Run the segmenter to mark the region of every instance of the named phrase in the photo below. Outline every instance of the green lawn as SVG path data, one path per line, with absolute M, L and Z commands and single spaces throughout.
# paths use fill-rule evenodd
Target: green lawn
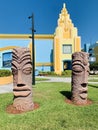
M 44 78 L 35 78 L 36 81 L 48 81 L 50 79 Z
M 12 93 L 6 94 L 0 94 L 0 130 L 98 130 L 98 85 L 93 85 L 89 84 L 88 91 L 88 98 L 92 100 L 93 102 L 93 104 L 86 106 L 77 106 L 70 104 L 65 103 L 64 99 L 65 101 L 66 96 L 70 96 L 70 90 L 71 88 L 69 83 L 47 83 L 43 82 L 45 83 L 37 83 L 33 88 L 33 101 L 39 103 L 40 106 L 41 107 L 33 111 L 15 115 L 6 113 L 6 109 L 7 105 L 11 104 L 13 99 L 13 95 Z
M 98 82 L 98 77 L 97 79 L 93 78 L 95 79 L 90 79 L 87 81 L 92 82 Z

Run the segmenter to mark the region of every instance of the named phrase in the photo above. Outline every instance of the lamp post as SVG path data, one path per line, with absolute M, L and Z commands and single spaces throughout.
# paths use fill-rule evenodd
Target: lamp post
M 35 54 L 34 41 L 34 31 L 35 33 L 34 26 L 34 15 L 33 14 L 27 18 L 32 19 L 32 29 L 31 27 L 32 33 L 32 38 L 31 36 L 32 40 L 32 66 L 33 64 L 32 71 L 32 84 L 35 85 Z

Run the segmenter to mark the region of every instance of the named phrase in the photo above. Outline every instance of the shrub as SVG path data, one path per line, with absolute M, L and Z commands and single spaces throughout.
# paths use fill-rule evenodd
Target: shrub
M 72 70 L 66 70 L 62 72 L 62 76 L 69 76 L 67 77 L 71 76 L 72 72 Z
M 41 71 L 40 70 L 39 75 L 45 76 L 49 75 L 53 76 L 52 75 L 54 76 L 57 75 L 55 72 L 51 71 Z
M 47 72 L 43 71 L 44 72 L 40 71 L 39 74 L 41 76 L 62 76 L 71 77 L 72 70 L 66 70 L 64 71 L 63 71 L 61 75 L 57 74 L 53 71 L 45 71 Z
M 0 70 L 0 77 L 6 77 L 12 75 L 12 72 L 9 70 Z

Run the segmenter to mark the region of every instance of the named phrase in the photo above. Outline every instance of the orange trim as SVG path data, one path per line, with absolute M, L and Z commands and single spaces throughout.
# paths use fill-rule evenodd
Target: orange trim
M 13 82 L 13 76 L 11 75 L 12 76 L 4 77 L 0 77 L 0 85 L 8 84 Z

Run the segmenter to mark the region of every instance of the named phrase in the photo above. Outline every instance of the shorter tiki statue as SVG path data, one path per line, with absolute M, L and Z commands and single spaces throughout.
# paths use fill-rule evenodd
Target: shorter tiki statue
M 72 54 L 72 88 L 71 93 L 72 91 L 72 98 L 71 96 L 72 101 L 76 104 L 82 104 L 80 105 L 85 104 L 87 103 L 87 92 L 88 88 L 87 87 L 88 81 L 89 69 L 89 65 L 88 61 L 89 57 L 88 53 L 84 52 L 74 52 L 76 53 Z
M 14 88 L 13 86 L 14 100 L 13 105 L 16 109 L 17 110 L 22 111 L 26 111 L 33 110 L 34 107 L 34 103 L 32 101 L 32 65 L 30 51 L 28 48 L 15 48 L 17 49 L 13 49 L 12 54 L 12 70 L 13 78 L 13 82 Z

